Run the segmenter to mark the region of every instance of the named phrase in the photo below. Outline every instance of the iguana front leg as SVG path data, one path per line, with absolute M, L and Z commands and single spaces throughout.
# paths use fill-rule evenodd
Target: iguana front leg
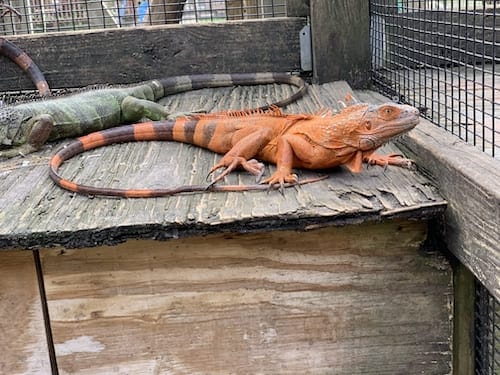
M 19 146 L 8 149 L 9 150 L 0 151 L 0 158 L 10 158 L 21 155 L 25 155 L 40 149 L 47 141 L 54 125 L 54 121 L 51 115 L 40 115 L 35 117 L 31 120 L 32 124 L 26 131 L 25 142 Z
M 311 160 L 313 156 L 313 150 L 311 144 L 301 136 L 288 134 L 280 137 L 277 140 L 276 163 L 276 171 L 268 178 L 262 181 L 263 184 L 275 185 L 278 184 L 282 190 L 286 182 L 287 183 L 294 184 L 298 182 L 298 178 L 296 174 L 292 173 L 295 158 L 302 160 Z
M 381 155 L 373 152 L 368 154 L 364 153 L 363 157 L 363 161 L 364 161 L 370 165 L 377 165 L 385 167 L 389 165 L 393 165 L 405 168 L 411 168 L 415 166 L 413 160 L 405 158 L 399 154 L 393 153 L 386 155 Z

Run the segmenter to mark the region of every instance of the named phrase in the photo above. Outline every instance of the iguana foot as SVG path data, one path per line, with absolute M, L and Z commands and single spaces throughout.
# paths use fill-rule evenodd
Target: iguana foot
M 7 159 L 19 156 L 25 157 L 26 155 L 38 150 L 38 148 L 33 146 L 29 144 L 26 144 L 13 148 L 1 151 L 0 152 L 0 160 L 5 159 Z
M 294 185 L 298 183 L 298 176 L 295 174 L 277 170 L 273 175 L 265 179 L 260 183 L 264 184 L 268 184 L 270 188 L 274 187 L 276 185 L 278 186 L 281 193 L 283 194 L 286 183 Z
M 218 169 L 225 168 L 223 172 L 218 175 L 210 184 L 211 186 L 219 181 L 236 169 L 241 167 L 256 177 L 259 182 L 264 172 L 264 164 L 254 159 L 247 160 L 242 157 L 229 156 L 225 155 L 223 159 L 210 170 L 207 176 L 207 178 Z
M 371 165 L 377 165 L 385 167 L 389 165 L 393 165 L 405 168 L 412 169 L 415 167 L 414 161 L 410 159 L 404 158 L 403 155 L 395 153 L 390 153 L 392 154 L 384 155 L 373 154 L 366 157 L 364 161 Z

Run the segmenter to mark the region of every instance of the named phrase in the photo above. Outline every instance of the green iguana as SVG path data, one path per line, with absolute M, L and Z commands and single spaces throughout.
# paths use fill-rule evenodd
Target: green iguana
M 196 115 L 166 121 L 150 122 L 119 127 L 90 134 L 73 141 L 56 152 L 50 161 L 50 177 L 60 186 L 71 191 L 85 194 L 130 197 L 155 197 L 204 190 L 198 186 L 183 186 L 172 189 L 116 189 L 86 186 L 63 179 L 57 172 L 62 163 L 75 155 L 91 149 L 120 142 L 161 140 L 183 142 L 199 146 L 224 155 L 220 162 L 211 169 L 210 174 L 219 169 L 224 169 L 205 190 L 228 191 L 237 191 L 261 189 L 263 185 L 229 186 L 213 186 L 216 182 L 237 168 L 242 168 L 261 179 L 265 167 L 256 159 L 276 164 L 276 171 L 261 183 L 283 188 L 284 186 L 310 182 L 306 181 L 299 182 L 291 168 L 324 169 L 344 165 L 353 172 L 361 172 L 363 162 L 380 165 L 410 166 L 412 161 L 395 154 L 379 155 L 374 151 L 385 143 L 415 127 L 419 121 L 419 111 L 411 106 L 388 103 L 381 105 L 356 104 L 346 108 L 336 115 L 324 110 L 314 114 L 283 114 L 279 108 L 246 112 L 231 111 L 223 113 Z
M 284 73 L 255 73 L 253 74 L 211 74 L 173 77 L 151 81 L 128 87 L 93 90 L 73 95 L 46 100 L 24 103 L 0 108 L 0 157 L 11 157 L 32 152 L 40 148 L 45 142 L 70 137 L 75 137 L 122 124 L 137 122 L 145 118 L 152 120 L 166 119 L 169 115 L 164 107 L 155 102 L 166 95 L 202 88 L 241 85 L 251 85 L 275 83 L 284 83 L 294 85 L 299 89 L 288 98 L 272 104 L 278 106 L 284 106 L 300 98 L 306 90 L 307 86 L 301 78 Z

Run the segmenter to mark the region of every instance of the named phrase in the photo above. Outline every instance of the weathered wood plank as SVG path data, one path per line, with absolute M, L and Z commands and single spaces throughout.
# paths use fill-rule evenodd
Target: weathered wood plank
M 19 374 L 50 374 L 51 370 L 44 322 L 36 272 L 34 265 L 32 252 L 10 251 L 5 251 L 0 258 L 0 373 L 12 375 Z
M 78 250 L 43 250 L 41 254 L 59 370 L 71 374 L 118 373 L 124 369 L 133 374 L 167 373 L 210 374 L 238 373 L 289 374 L 318 373 L 353 374 L 386 373 L 411 373 L 442 374 L 450 372 L 451 308 L 451 272 L 447 261 L 436 253 L 420 253 L 419 246 L 426 236 L 426 222 L 387 221 L 382 223 L 324 229 L 307 232 L 270 232 L 252 235 L 222 234 L 166 242 L 134 241 L 115 247 Z
M 96 198 L 70 194 L 54 185 L 48 176 L 46 164 L 53 150 L 48 146 L 43 151 L 26 157 L 0 163 L 0 248 L 51 247 L 59 244 L 69 247 L 84 247 L 121 242 L 131 238 L 167 238 L 222 231 L 260 231 L 269 229 L 304 228 L 313 225 L 336 225 L 385 218 L 389 215 L 429 218 L 443 211 L 446 203 L 426 178 L 412 171 L 399 168 L 368 168 L 355 175 L 343 168 L 327 171 L 329 179 L 295 189 L 287 189 L 284 196 L 277 192 L 221 193 L 136 200 Z M 146 142 L 102 148 L 76 157 L 62 167 L 63 175 L 84 183 L 118 187 L 163 187 L 197 183 L 204 184 L 207 171 L 220 159 L 219 155 L 191 146 L 167 142 Z M 218 90 L 203 90 L 165 98 L 163 104 L 173 111 L 238 109 L 260 105 L 285 96 L 293 89 L 286 85 L 267 85 L 260 87 L 241 87 Z M 320 86 L 311 86 L 306 97 L 285 109 L 291 112 L 313 112 L 322 107 L 337 108 L 337 101 L 351 90 L 344 81 Z M 243 172 L 234 174 L 227 179 L 228 183 L 254 183 L 254 178 Z M 300 177 L 317 176 L 317 172 L 298 171 Z M 383 151 L 398 152 L 392 145 Z M 273 170 L 274 166 L 270 166 L 266 174 Z
M 415 160 L 420 170 L 428 175 L 449 203 L 446 212 L 446 230 L 444 234 L 447 247 L 462 263 L 468 267 L 496 298 L 500 298 L 500 161 L 492 158 L 474 147 L 426 120 L 423 121 L 398 144 L 410 156 Z M 388 100 L 381 95 L 369 91 L 364 98 L 374 101 Z
M 371 61 L 369 31 L 370 24 L 369 7 L 369 2 L 364 0 L 319 0 L 311 2 L 311 20 L 314 69 L 313 69 L 314 77 L 318 83 L 345 80 L 354 88 L 367 87 L 370 81 L 370 65 Z
M 8 37 L 30 55 L 44 73 L 51 88 L 78 87 L 94 84 L 117 83 L 127 84 L 160 77 L 197 73 L 216 73 L 275 71 L 300 71 L 300 59 L 299 32 L 307 20 L 301 18 L 279 18 L 254 21 L 238 21 L 223 23 L 167 26 L 127 29 L 111 29 L 98 31 L 74 32 Z M 0 74 L 0 91 L 31 89 L 34 87 L 15 64 L 0 56 L 2 67 Z

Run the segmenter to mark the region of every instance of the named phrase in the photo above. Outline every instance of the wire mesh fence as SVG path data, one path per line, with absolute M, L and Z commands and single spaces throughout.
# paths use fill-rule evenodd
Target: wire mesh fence
M 380 91 L 400 101 L 409 103 L 419 108 L 424 116 L 462 139 L 479 147 L 485 152 L 498 158 L 500 150 L 499 120 L 500 116 L 500 50 L 497 46 L 500 42 L 500 1 L 445 0 L 441 1 L 417 0 L 370 0 L 373 83 Z
M 0 35 L 7 35 L 93 29 L 111 28 L 179 23 L 212 22 L 219 22 L 231 20 L 277 17 L 286 16 L 286 0 L 11 0 L 8 5 L 19 13 L 10 12 L 0 18 Z M 0 14 L 2 14 L 1 4 L 0 0 Z
M 500 303 L 494 299 L 494 298 L 483 285 L 476 281 L 475 321 L 475 330 L 474 334 L 475 338 L 475 375 L 496 375 L 500 374 Z
M 500 158 L 500 64 L 500 1 L 485 1 L 447 0 L 441 1 L 419 0 L 370 0 L 372 64 L 372 80 L 378 90 L 397 101 L 409 103 L 419 108 L 423 116 L 466 141 L 475 145 L 493 157 Z M 483 285 L 477 282 L 475 308 L 475 375 L 500 375 L 500 305 Z

